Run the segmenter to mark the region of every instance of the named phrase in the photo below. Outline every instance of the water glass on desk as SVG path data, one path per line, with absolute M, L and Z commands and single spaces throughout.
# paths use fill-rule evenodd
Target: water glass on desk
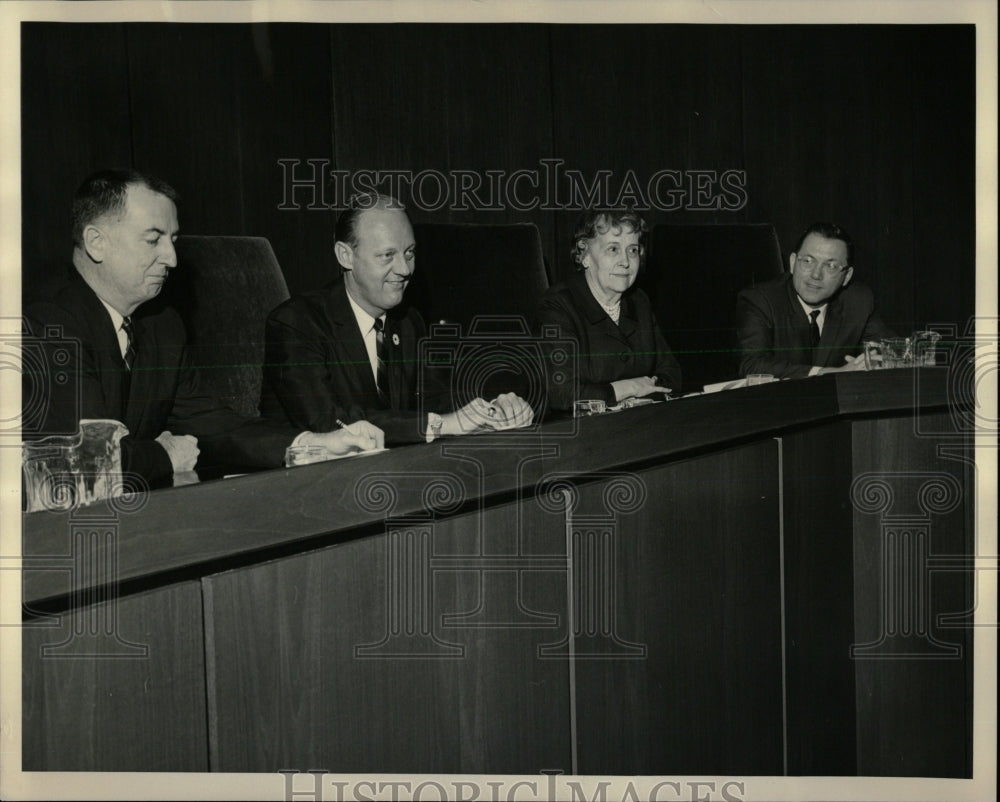
M 884 367 L 889 368 L 912 367 L 913 363 L 912 355 L 909 338 L 889 338 L 882 341 L 883 349 L 883 359 Z
M 913 360 L 915 366 L 934 366 L 936 363 L 936 346 L 942 335 L 938 332 L 927 330 L 914 332 L 911 338 L 911 348 Z
M 574 402 L 573 413 L 574 418 L 590 416 L 605 413 L 608 409 L 605 401 L 598 399 L 582 399 Z
M 879 370 L 887 367 L 884 356 L 884 342 L 881 340 L 869 340 L 862 343 L 866 370 Z

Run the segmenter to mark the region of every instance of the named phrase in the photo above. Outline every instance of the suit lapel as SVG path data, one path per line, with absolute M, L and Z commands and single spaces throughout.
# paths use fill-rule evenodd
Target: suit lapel
M 801 306 L 796 301 L 795 308 L 789 311 L 787 323 L 788 329 L 792 332 L 795 346 L 802 349 L 808 350 L 812 350 L 812 334 L 810 329 L 809 320 Z
M 787 303 L 785 329 L 789 334 L 790 343 L 786 358 L 793 362 L 800 361 L 804 364 L 818 364 L 815 359 L 817 355 L 813 347 L 809 319 L 799 301 L 790 277 L 786 279 Z
M 844 323 L 842 306 L 839 294 L 828 303 L 823 329 L 818 348 L 817 360 L 815 363 L 824 367 L 829 366 L 837 360 L 842 360 L 842 350 L 835 346 L 840 340 L 840 333 Z
M 108 312 L 95 293 L 77 272 L 73 270 L 69 285 L 77 303 L 83 309 L 81 319 L 88 321 L 88 325 L 92 327 L 92 341 L 94 345 L 94 357 L 95 367 L 103 395 L 101 408 L 108 417 L 118 420 L 125 417 L 123 407 L 122 373 L 124 366 L 114 325 Z
M 399 322 L 391 311 L 386 316 L 386 327 L 385 332 L 387 361 L 386 370 L 388 377 L 391 408 L 396 409 L 402 409 L 406 407 L 405 401 L 400 396 L 401 390 L 405 384 L 402 374 L 404 367 L 402 356 L 402 343 Z
M 132 315 L 134 346 L 136 354 L 131 371 L 129 392 L 124 423 L 134 432 L 142 431 L 145 418 L 156 398 L 153 386 L 157 373 L 154 355 L 156 351 L 155 335 L 142 317 Z
M 331 310 L 332 321 L 339 330 L 339 335 L 336 339 L 342 353 L 334 353 L 334 359 L 342 360 L 344 364 L 334 368 L 334 373 L 342 372 L 346 368 L 361 380 L 361 388 L 365 396 L 374 399 L 378 396 L 377 389 L 367 349 L 355 315 L 347 296 L 346 286 L 342 280 L 333 287 Z
M 624 313 L 627 306 L 630 308 L 631 301 L 623 301 L 622 309 L 623 313 L 617 326 L 596 299 L 588 286 L 583 272 L 578 272 L 569 283 L 571 293 L 574 297 L 576 307 L 583 310 L 587 321 L 594 326 L 598 326 L 603 334 L 615 340 L 627 345 L 628 341 L 625 331 L 621 328 L 621 322 L 626 319 Z
M 108 409 L 114 412 L 114 418 L 124 423 L 127 416 L 125 407 L 126 401 L 126 381 L 125 368 L 116 331 L 108 313 L 102 306 L 105 324 L 102 328 L 105 334 L 102 338 L 102 352 L 106 359 L 106 364 L 101 370 L 103 386 Z
M 616 328 L 623 339 L 631 344 L 633 337 L 638 332 L 637 314 L 636 314 L 633 301 L 631 295 L 627 295 L 622 298 L 620 318 Z

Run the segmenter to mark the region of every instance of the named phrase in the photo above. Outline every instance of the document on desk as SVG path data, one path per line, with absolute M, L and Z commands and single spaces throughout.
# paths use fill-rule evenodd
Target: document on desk
M 736 380 L 728 381 L 705 385 L 702 393 L 707 394 L 725 390 L 736 389 L 746 387 L 748 380 L 745 378 Z

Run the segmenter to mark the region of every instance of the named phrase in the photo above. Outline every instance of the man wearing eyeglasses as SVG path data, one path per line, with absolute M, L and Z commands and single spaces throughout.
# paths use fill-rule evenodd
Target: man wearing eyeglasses
M 823 373 L 866 369 L 861 347 L 863 340 L 895 336 L 876 313 L 872 291 L 861 282 L 853 281 L 853 246 L 848 233 L 834 223 L 818 222 L 806 228 L 789 260 L 790 272 L 782 278 L 740 291 L 738 298 L 738 331 L 741 376 L 762 373 L 781 378 L 800 378 Z

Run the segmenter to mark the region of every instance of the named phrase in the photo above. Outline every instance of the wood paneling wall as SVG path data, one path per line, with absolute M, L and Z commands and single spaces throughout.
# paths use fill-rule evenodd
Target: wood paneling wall
M 129 165 L 159 173 L 182 193 L 181 226 L 188 233 L 266 236 L 270 239 L 293 294 L 323 283 L 331 272 L 334 211 L 308 208 L 308 193 L 298 195 L 299 210 L 281 210 L 285 179 L 279 159 L 301 159 L 299 178 L 308 174 L 307 159 L 323 159 L 336 170 L 542 170 L 539 159 L 554 158 L 591 180 L 598 170 L 612 170 L 613 193 L 631 168 L 643 185 L 656 170 L 746 170 L 746 203 L 741 209 L 651 211 L 651 223 L 771 222 L 787 253 L 800 229 L 817 218 L 840 221 L 857 239 L 859 273 L 874 287 L 885 319 L 902 331 L 930 322 L 966 320 L 974 310 L 974 26 L 417 25 L 240 25 L 27 23 L 22 26 L 23 273 L 26 297 L 33 297 L 68 260 L 69 198 L 84 174 L 107 165 Z M 412 211 L 419 222 L 535 222 L 547 257 L 558 277 L 570 271 L 565 243 L 578 212 L 504 207 L 501 211 Z M 718 288 L 726 304 L 739 288 Z

